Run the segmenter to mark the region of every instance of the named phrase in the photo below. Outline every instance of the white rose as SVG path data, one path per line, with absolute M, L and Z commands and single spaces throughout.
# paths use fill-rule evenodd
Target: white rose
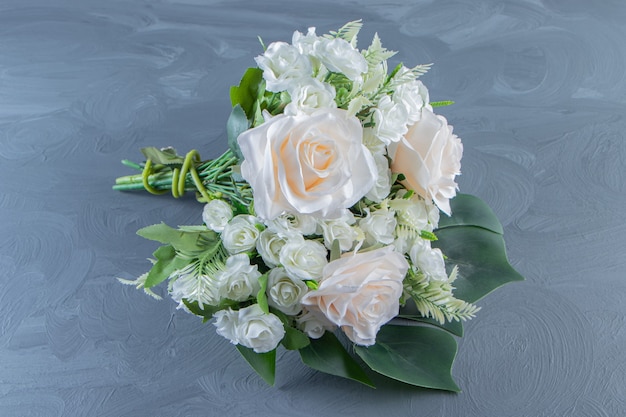
M 216 331 L 220 335 L 228 339 L 234 344 L 239 344 L 252 349 L 257 353 L 263 353 L 271 351 L 275 349 L 283 338 L 285 333 L 284 326 L 278 317 L 270 313 L 266 315 L 256 303 L 251 306 L 235 311 L 229 308 L 218 312 L 214 314 Z
M 380 327 L 396 316 L 399 311 L 399 299 L 403 290 L 402 282 L 409 267 L 405 257 L 388 246 L 373 251 L 355 254 L 346 254 L 341 258 L 331 262 L 324 268 L 323 276 L 318 290 L 308 292 L 302 299 L 302 304 L 310 310 L 320 312 L 333 323 L 340 326 L 349 339 L 360 345 L 369 346 L 375 343 L 376 335 Z
M 312 71 L 309 59 L 301 54 L 298 49 L 284 42 L 275 42 L 270 44 L 264 54 L 255 58 L 256 63 L 263 72 L 263 76 L 266 82 L 266 90 L 273 92 L 278 92 L 285 91 L 295 83 L 299 83 L 302 79 L 311 77 Z
M 218 232 L 222 232 L 227 223 L 233 218 L 233 208 L 226 202 L 219 199 L 215 199 L 210 201 L 204 206 L 202 216 L 203 221 L 209 229 Z
M 261 256 L 263 260 L 268 267 L 276 267 L 280 262 L 279 254 L 282 247 L 286 244 L 288 237 L 282 234 L 274 232 L 270 229 L 267 229 L 261 232 L 256 244 L 257 251 Z
M 269 305 L 288 315 L 296 315 L 300 313 L 302 309 L 300 302 L 301 298 L 308 290 L 306 283 L 299 279 L 293 279 L 288 276 L 284 268 L 273 268 L 268 275 L 267 291 L 268 301 Z
M 359 80 L 363 73 L 367 72 L 368 68 L 367 60 L 349 43 L 343 39 L 337 38 L 334 39 L 320 38 L 314 45 L 314 56 L 318 58 L 326 68 L 333 72 L 343 73 L 346 77 L 352 81 Z
M 322 271 L 327 263 L 327 257 L 328 253 L 326 249 L 323 245 L 316 241 L 300 238 L 298 239 L 290 239 L 282 248 L 280 252 L 280 263 L 291 277 L 295 279 L 310 280 L 318 280 L 322 275 Z
M 403 184 L 407 189 L 411 189 L 426 200 L 434 201 L 441 211 L 449 215 L 451 214 L 449 200 L 455 196 L 458 187 L 454 180 L 456 175 L 460 175 L 461 160 L 463 147 L 460 139 L 452 133 L 452 127 L 448 125 L 444 117 L 436 115 L 427 109 L 423 109 L 421 120 L 412 125 L 402 140 L 389 146 L 389 154 L 392 160 L 391 166 L 392 172 L 404 174 L 406 178 Z
M 445 268 L 445 263 L 443 255 L 440 249 L 431 247 L 431 242 L 423 239 L 416 239 L 412 247 L 409 252 L 410 259 L 419 269 L 423 273 L 431 280 L 444 281 L 448 279 Z
M 306 333 L 309 338 L 318 339 L 323 336 L 326 330 L 332 331 L 336 326 L 327 319 L 324 315 L 319 312 L 309 311 L 303 310 L 303 314 L 295 319 L 299 329 Z
M 388 146 L 392 143 L 399 142 L 407 131 L 408 114 L 403 104 L 399 104 L 392 101 L 390 96 L 386 95 L 379 100 L 377 107 L 374 111 L 373 119 L 375 124 L 374 131 L 377 137 Z
M 384 142 L 381 141 L 376 135 L 373 128 L 369 127 L 363 129 L 363 143 L 366 147 L 374 156 L 379 155 L 386 155 L 387 149 Z
M 302 83 L 294 85 L 288 90 L 292 101 L 285 107 L 284 114 L 289 115 L 294 115 L 302 113 L 306 114 L 310 114 L 321 108 L 336 108 L 337 106 L 334 100 L 336 93 L 334 87 L 329 84 L 321 82 L 312 78 L 306 80 Z
M 279 115 L 257 127 L 248 130 L 237 137 L 244 159 L 241 168 L 241 175 L 252 187 L 256 213 L 261 219 L 270 220 L 285 212 L 314 215 L 318 217 L 333 217 L 343 209 L 351 207 L 370 190 L 376 180 L 377 172 L 373 158 L 362 143 L 362 129 L 358 118 L 348 116 L 344 109 L 320 109 L 310 115 L 287 116 Z
M 389 202 L 390 207 L 396 211 L 397 215 L 398 224 L 408 226 L 415 230 L 420 231 L 424 230 L 431 232 L 437 227 L 439 219 L 439 211 L 434 204 L 428 202 L 422 198 L 415 195 L 408 199 L 401 197 L 406 193 L 402 190 L 397 193 L 397 198 Z
M 317 220 L 313 216 L 301 214 L 285 213 L 267 222 L 267 225 L 270 230 L 283 234 L 290 234 L 297 233 L 303 235 L 308 235 L 315 234 L 317 229 Z
M 297 48 L 300 53 L 304 55 L 312 55 L 314 52 L 315 44 L 319 41 L 320 37 L 317 36 L 315 32 L 315 27 L 309 27 L 306 35 L 305 35 L 298 31 L 295 31 L 292 37 L 292 45 Z
M 387 209 L 381 209 L 368 214 L 367 216 L 359 221 L 359 226 L 365 234 L 367 243 L 371 246 L 380 243 L 387 245 L 391 244 L 395 240 L 394 232 L 397 224 L 394 212 Z
M 254 216 L 246 215 L 238 215 L 231 220 L 225 227 L 221 235 L 222 242 L 227 251 L 231 254 L 233 254 L 250 251 L 255 248 L 257 240 L 260 234 L 260 231 L 257 227 L 257 221 Z
M 427 89 L 420 80 L 416 80 L 412 82 L 400 85 L 395 91 L 393 95 L 393 102 L 400 103 L 406 108 L 408 119 L 408 123 L 412 124 L 420 120 L 423 108 L 426 108 L 432 111 L 432 108 L 429 103 L 429 94 Z
M 354 216 L 349 210 L 344 210 L 340 218 L 321 221 L 319 223 L 321 228 L 325 246 L 329 249 L 331 249 L 334 239 L 339 241 L 341 251 L 347 251 L 351 249 L 358 236 L 358 232 L 351 226 L 356 223 Z
M 257 294 L 261 288 L 258 280 L 261 275 L 256 265 L 251 265 L 249 256 L 243 253 L 231 256 L 227 259 L 224 270 L 218 273 L 216 277 L 219 283 L 220 292 L 221 298 L 225 298 L 236 301 L 246 301 L 252 296 Z
M 377 180 L 371 190 L 366 193 L 365 197 L 375 202 L 380 202 L 389 196 L 391 188 L 391 171 L 389 167 L 389 162 L 387 158 L 384 154 L 374 154 L 374 158 L 378 174 Z

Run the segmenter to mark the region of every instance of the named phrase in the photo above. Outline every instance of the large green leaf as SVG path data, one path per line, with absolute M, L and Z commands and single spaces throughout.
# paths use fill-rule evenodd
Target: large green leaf
M 451 369 L 457 350 L 457 345 L 453 336 L 446 332 L 437 328 L 418 326 L 400 326 L 388 324 L 382 327 L 376 337 L 376 343 L 370 347 L 356 346 L 355 351 L 374 371 L 391 378 L 416 386 L 459 392 L 459 388 L 451 377 Z
M 237 103 L 233 108 L 227 122 L 227 142 L 230 149 L 237 158 L 241 161 L 244 159 L 239 145 L 237 139 L 241 133 L 245 132 L 249 128 L 250 124 L 242 107 Z
M 492 231 L 499 234 L 503 234 L 503 229 L 500 222 L 489 206 L 479 198 L 475 196 L 467 194 L 459 194 L 450 201 L 452 216 L 442 214 L 440 218 L 438 228 L 441 229 L 454 226 L 478 226 Z
M 240 105 L 246 114 L 248 119 L 252 120 L 254 115 L 254 106 L 259 96 L 263 91 L 261 86 L 263 79 L 263 72 L 261 69 L 251 67 L 246 70 L 238 86 L 232 86 L 230 89 L 230 97 L 232 106 Z
M 204 227 L 198 228 L 183 227 L 176 229 L 169 226 L 164 223 L 160 223 L 142 228 L 137 231 L 137 234 L 147 239 L 157 241 L 165 244 L 169 244 L 177 250 L 190 254 L 198 254 L 218 246 L 220 241 L 219 237 L 215 232 Z
M 497 288 L 509 282 L 524 280 L 522 276 L 512 268 L 507 259 L 503 236 L 480 227 L 470 226 L 456 226 L 437 230 L 438 241 L 432 242 L 432 246 L 440 248 L 447 257 L 446 264 L 448 268 L 458 265 L 458 275 L 453 284 L 455 288 L 454 296 L 468 302 L 473 303 Z
M 251 349 L 238 344 L 236 347 L 244 358 L 252 367 L 268 384 L 273 386 L 275 381 L 275 373 L 276 351 L 275 349 L 269 352 L 263 353 L 257 353 Z
M 157 285 L 167 279 L 175 271 L 187 265 L 189 261 L 183 258 L 177 257 L 175 249 L 170 245 L 166 245 L 158 248 L 153 254 L 156 260 L 156 261 L 148 273 L 144 286 L 146 288 L 150 288 Z
M 365 372 L 355 360 L 349 354 L 335 335 L 330 332 L 326 332 L 320 339 L 313 339 L 309 345 L 299 350 L 303 363 L 316 370 L 326 373 L 354 380 L 371 387 L 375 387 Z

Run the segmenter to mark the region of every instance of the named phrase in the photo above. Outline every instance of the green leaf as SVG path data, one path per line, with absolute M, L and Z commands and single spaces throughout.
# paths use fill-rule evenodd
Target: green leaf
M 275 380 L 275 371 L 276 349 L 265 353 L 256 353 L 252 349 L 239 345 L 235 346 L 244 358 L 261 377 L 267 383 L 273 387 Z
M 175 271 L 189 264 L 189 260 L 177 257 L 176 254 L 176 250 L 170 245 L 166 245 L 158 248 L 153 254 L 156 260 L 157 260 L 149 271 L 144 284 L 144 288 L 150 288 L 159 284 L 168 278 Z
M 171 245 L 176 250 L 191 254 L 197 254 L 205 251 L 210 248 L 218 246 L 220 241 L 219 237 L 214 231 L 210 230 L 205 227 L 199 230 L 193 230 L 187 227 L 175 229 L 162 222 L 162 223 L 145 227 L 137 231 L 138 235 L 148 239 Z
M 354 360 L 333 333 L 327 332 L 321 338 L 311 340 L 311 344 L 304 348 L 299 350 L 303 363 L 316 370 L 326 373 L 354 380 L 371 387 L 375 387 L 365 372 L 355 360 Z
M 240 105 L 236 104 L 233 108 L 227 122 L 227 126 L 228 146 L 236 157 L 241 161 L 244 159 L 237 141 L 238 136 L 249 128 L 250 125 L 245 113 Z
M 184 161 L 184 157 L 178 155 L 175 149 L 170 147 L 159 149 L 155 147 L 147 147 L 139 149 L 146 159 L 150 159 L 154 164 L 173 165 L 182 165 Z
M 451 369 L 457 350 L 457 345 L 453 336 L 446 332 L 432 327 L 386 325 L 381 328 L 376 337 L 377 343 L 368 347 L 356 346 L 355 351 L 374 371 L 391 378 L 416 386 L 459 392 L 459 388 L 453 380 L 451 374 Z
M 230 89 L 230 93 L 231 103 L 233 107 L 240 105 L 249 120 L 253 118 L 254 104 L 260 96 L 259 92 L 263 81 L 263 71 L 258 68 L 248 68 L 244 74 L 238 86 L 232 86 Z
M 190 301 L 186 299 L 182 300 L 185 305 L 193 314 L 204 318 L 205 321 L 211 319 L 214 314 L 218 311 L 231 307 L 235 307 L 239 306 L 239 302 L 227 299 L 222 299 L 218 305 L 213 305 L 203 304 L 202 309 L 197 301 Z
M 499 234 L 503 234 L 503 229 L 501 224 L 496 216 L 489 206 L 479 198 L 475 196 L 467 194 L 459 194 L 450 201 L 452 216 L 442 215 L 439 222 L 438 229 L 441 229 L 454 226 L 474 226 L 481 227 Z
M 265 314 L 269 314 L 269 307 L 266 293 L 267 287 L 268 277 L 268 273 L 264 273 L 266 274 L 261 275 L 258 279 L 260 285 L 260 289 L 257 294 L 256 299 L 257 299 L 257 303 L 261 309 Z
M 455 288 L 453 293 L 455 297 L 471 303 L 475 302 L 497 288 L 509 282 L 520 281 L 524 279 L 509 263 L 506 254 L 505 244 L 502 235 L 481 227 L 471 226 L 455 226 L 437 230 L 438 241 L 432 242 L 432 246 L 440 248 L 447 258 L 446 265 L 450 272 L 454 265 L 458 265 L 458 275 L 453 284 Z
M 444 101 L 440 101 L 432 102 L 429 104 L 433 107 L 440 107 L 452 105 L 454 104 L 454 101 L 451 101 L 448 100 Z
M 447 331 L 456 336 L 462 337 L 464 332 L 463 325 L 461 321 L 455 321 L 445 322 L 443 325 L 436 320 L 431 318 L 426 318 L 422 316 L 416 315 L 408 315 L 402 314 L 402 310 L 397 317 L 403 319 L 409 320 L 418 323 L 423 323 L 432 325 Z
M 285 335 L 281 343 L 286 349 L 291 350 L 298 350 L 304 348 L 310 344 L 310 339 L 306 334 L 299 330 L 285 324 L 284 323 Z
M 338 260 L 341 256 L 341 252 L 340 243 L 338 239 L 334 239 L 331 246 L 330 257 L 330 261 Z

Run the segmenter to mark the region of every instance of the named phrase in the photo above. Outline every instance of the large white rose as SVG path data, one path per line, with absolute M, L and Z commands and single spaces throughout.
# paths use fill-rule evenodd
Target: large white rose
M 389 155 L 392 159 L 391 168 L 393 173 L 402 173 L 406 178 L 403 182 L 406 188 L 411 189 L 426 200 L 432 200 L 440 210 L 449 215 L 451 214 L 449 200 L 455 196 L 458 187 L 454 180 L 456 175 L 460 175 L 461 160 L 463 147 L 460 139 L 452 133 L 452 127 L 448 125 L 444 117 L 436 115 L 424 107 L 420 121 L 410 126 L 408 131 L 400 142 L 389 144 Z
M 263 77 L 266 82 L 266 88 L 268 91 L 277 92 L 285 91 L 295 84 L 300 83 L 303 79 L 311 77 L 312 71 L 309 59 L 301 54 L 297 48 L 284 42 L 275 42 L 270 44 L 264 54 L 255 58 L 256 63 L 263 72 Z
M 241 166 L 241 175 L 252 186 L 256 215 L 265 220 L 270 220 L 285 212 L 300 214 L 310 214 L 323 218 L 334 217 L 344 209 L 352 206 L 371 189 L 377 178 L 377 171 L 373 157 L 362 143 L 362 128 L 358 119 L 348 115 L 344 109 L 320 109 L 312 114 L 291 116 L 279 115 L 257 127 L 247 130 L 237 138 L 244 160 Z
M 355 254 L 346 254 L 341 258 L 331 262 L 324 268 L 323 276 L 318 290 L 308 292 L 302 299 L 302 304 L 312 311 L 319 311 L 335 324 L 340 326 L 349 339 L 357 344 L 367 346 L 374 344 L 377 333 L 380 327 L 396 316 L 399 311 L 399 299 L 403 290 L 402 282 L 409 267 L 405 257 L 388 246 L 373 251 Z
M 216 331 L 220 335 L 230 340 L 231 343 L 241 345 L 252 349 L 257 353 L 263 353 L 271 351 L 276 348 L 284 336 L 285 332 L 283 324 L 278 317 L 270 313 L 266 315 L 256 303 L 248 307 L 240 309 L 236 311 L 229 309 L 221 310 L 214 314 Z

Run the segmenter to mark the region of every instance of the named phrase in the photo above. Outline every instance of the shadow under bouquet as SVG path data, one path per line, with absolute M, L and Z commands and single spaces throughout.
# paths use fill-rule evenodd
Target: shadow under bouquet
M 489 207 L 477 197 L 457 193 L 463 147 L 444 117 L 436 114 L 433 109 L 452 102 L 430 102 L 428 90 L 418 78 L 428 70 L 430 65 L 388 67 L 388 61 L 395 53 L 384 48 L 376 34 L 367 49 L 357 50 L 357 36 L 362 22 L 354 20 L 335 32 L 319 36 L 311 27 L 306 34 L 296 31 L 291 42 L 271 42 L 255 60 L 258 67 L 247 69 L 239 85 L 231 88 L 232 111 L 227 123 L 228 149 L 218 158 L 203 162 L 195 149 L 182 157 L 173 149 L 144 148 L 145 163 L 122 162 L 142 173 L 117 179 L 115 190 L 145 189 L 154 194 L 171 192 L 176 198 L 191 190 L 204 205 L 201 225 L 171 227 L 163 223 L 145 227 L 137 234 L 163 244 L 154 252 L 152 269 L 133 281 L 123 280 L 158 298 L 152 288 L 166 281 L 168 294 L 184 310 L 212 322 L 218 334 L 229 340 L 267 383 L 274 384 L 277 348 L 299 351 L 303 363 L 315 369 L 373 386 L 367 368 L 393 379 L 421 387 L 459 391 L 450 373 L 457 350 L 456 337 L 463 336 L 462 324 L 480 309 L 473 303 L 504 283 L 523 279 L 507 262 L 502 227 Z

